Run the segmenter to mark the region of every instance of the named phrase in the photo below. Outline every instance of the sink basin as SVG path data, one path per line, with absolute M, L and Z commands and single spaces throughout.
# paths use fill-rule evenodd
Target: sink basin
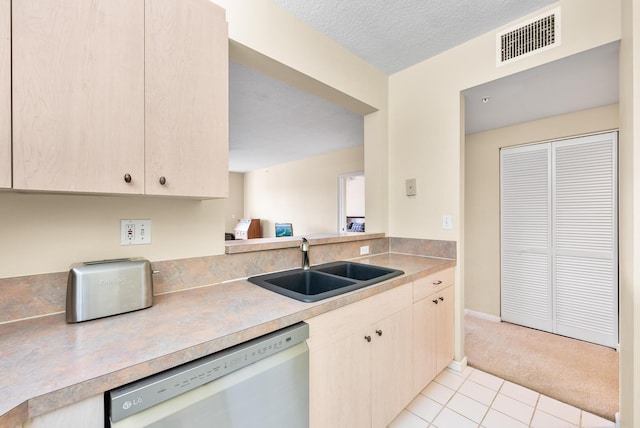
M 297 269 L 251 277 L 249 281 L 264 288 L 300 301 L 313 302 L 325 299 L 361 288 L 401 275 L 403 271 L 376 266 L 342 261 L 324 264 L 313 267 L 309 270 Z
M 388 268 L 351 262 L 334 262 L 315 267 L 314 270 L 342 277 L 349 278 L 361 281 L 367 281 L 384 277 L 381 281 L 397 276 L 404 272 Z

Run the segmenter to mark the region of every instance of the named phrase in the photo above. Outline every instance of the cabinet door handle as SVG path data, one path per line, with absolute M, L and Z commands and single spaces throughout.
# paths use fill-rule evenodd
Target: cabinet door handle
M 159 179 L 159 183 L 164 186 L 165 185 L 167 180 L 166 179 L 164 176 L 161 176 Z
M 438 304 L 438 299 L 434 299 L 432 302 L 436 304 Z
M 437 280 L 432 283 L 435 285 L 439 285 L 443 282 L 441 280 Z
M 367 342 L 371 342 L 372 339 L 371 336 L 367 335 L 368 336 L 364 336 L 364 338 Z
M 382 330 L 376 330 L 376 333 L 379 335 L 377 336 L 382 336 Z
M 444 298 L 442 297 L 437 298 L 441 301 L 444 301 Z
M 131 175 L 129 173 L 125 173 L 124 177 L 124 181 L 127 183 L 131 183 L 132 179 Z

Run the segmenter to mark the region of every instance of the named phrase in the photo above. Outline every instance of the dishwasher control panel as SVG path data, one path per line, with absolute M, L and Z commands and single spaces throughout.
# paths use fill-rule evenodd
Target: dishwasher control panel
M 108 414 L 112 422 L 118 421 L 219 378 L 305 341 L 309 335 L 308 325 L 304 323 L 299 323 L 233 347 L 168 370 L 107 392 L 105 401 L 109 407 Z

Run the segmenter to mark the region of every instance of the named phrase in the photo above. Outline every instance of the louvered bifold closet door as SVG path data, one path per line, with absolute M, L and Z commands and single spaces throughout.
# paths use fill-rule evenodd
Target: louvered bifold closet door
M 505 321 L 544 330 L 551 331 L 553 324 L 552 312 L 551 265 L 551 234 L 550 147 L 543 145 L 536 145 L 501 150 L 501 317 Z
M 555 327 L 553 331 L 559 334 L 612 347 L 618 344 L 618 287 L 617 244 L 617 133 L 600 134 L 553 143 L 553 198 L 554 226 L 553 231 L 555 255 L 554 272 L 554 297 Z

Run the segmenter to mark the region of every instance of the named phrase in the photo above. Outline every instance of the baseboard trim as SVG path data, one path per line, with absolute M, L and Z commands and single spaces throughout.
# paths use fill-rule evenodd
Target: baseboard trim
M 466 356 L 464 357 L 463 357 L 461 361 L 459 361 L 453 360 L 447 367 L 459 373 L 461 373 L 466 369 L 467 365 L 467 360 Z
M 483 319 L 494 322 L 501 322 L 501 318 L 500 317 L 484 313 L 470 310 L 468 309 L 464 309 L 465 315 L 473 316 L 474 317 Z

